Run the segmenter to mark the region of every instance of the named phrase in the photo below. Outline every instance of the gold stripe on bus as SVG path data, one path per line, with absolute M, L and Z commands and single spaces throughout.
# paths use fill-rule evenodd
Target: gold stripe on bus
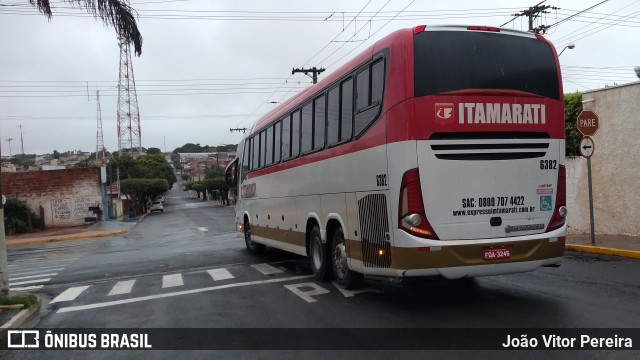
M 301 232 L 276 228 L 264 227 L 256 225 L 251 225 L 251 231 L 253 235 L 264 238 L 298 246 L 305 247 L 306 243 L 305 234 Z
M 564 242 L 549 242 L 549 239 L 534 240 L 509 243 L 493 244 L 493 247 L 500 247 L 507 246 L 511 247 L 511 257 L 507 259 L 489 260 L 483 260 L 483 249 L 491 246 L 484 244 L 478 244 L 450 246 L 442 246 L 438 251 L 425 251 L 427 248 L 404 248 L 394 247 L 391 249 L 392 255 L 392 263 L 391 267 L 394 269 L 415 269 L 438 268 L 491 264 L 512 263 L 524 261 L 542 260 L 552 258 L 561 257 L 564 253 Z

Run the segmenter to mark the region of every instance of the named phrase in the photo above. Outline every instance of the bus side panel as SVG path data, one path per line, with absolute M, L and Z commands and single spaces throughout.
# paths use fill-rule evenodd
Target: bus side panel
M 333 220 L 337 220 L 340 224 L 346 237 L 348 231 L 346 211 L 346 200 L 344 192 L 339 194 L 331 194 L 321 195 L 321 219 L 322 221 L 321 228 L 327 230 L 329 221 Z M 332 239 L 327 233 L 326 238 L 328 244 L 331 244 Z
M 359 221 L 358 216 L 358 211 L 356 195 L 355 193 L 348 193 L 346 196 L 346 209 L 348 226 L 349 232 L 345 231 L 345 239 L 348 257 L 348 265 L 351 270 L 361 273 L 363 272 L 362 265 L 362 258 Z

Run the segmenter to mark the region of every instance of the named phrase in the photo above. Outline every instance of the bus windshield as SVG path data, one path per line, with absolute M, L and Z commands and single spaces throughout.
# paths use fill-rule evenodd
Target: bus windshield
M 504 34 L 473 31 L 424 31 L 414 36 L 415 90 L 415 97 L 465 90 L 503 90 L 524 92 L 556 100 L 560 100 L 560 92 L 557 67 L 553 53 L 549 44 L 536 38 Z

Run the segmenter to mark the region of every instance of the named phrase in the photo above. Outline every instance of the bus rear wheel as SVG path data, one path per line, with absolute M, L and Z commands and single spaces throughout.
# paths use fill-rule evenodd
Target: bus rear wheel
M 330 258 L 328 253 L 326 244 L 322 244 L 320 230 L 318 226 L 314 225 L 309 234 L 309 251 L 311 267 L 316 278 L 321 281 L 326 281 L 330 279 L 332 274 L 330 262 Z
M 364 281 L 362 274 L 350 270 L 347 263 L 347 257 L 346 246 L 343 229 L 339 227 L 335 232 L 332 239 L 331 246 L 332 268 L 336 281 L 342 288 L 353 289 L 360 287 Z
M 251 229 L 248 220 L 244 225 L 244 231 L 245 243 L 248 250 L 251 254 L 255 255 L 259 255 L 263 253 L 265 249 L 265 245 L 264 244 L 260 244 L 252 241 L 251 233 Z

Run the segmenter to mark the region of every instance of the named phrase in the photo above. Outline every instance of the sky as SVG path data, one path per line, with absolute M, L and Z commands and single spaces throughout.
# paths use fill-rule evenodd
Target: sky
M 143 37 L 142 56 L 132 58 L 139 107 L 142 146 L 171 151 L 187 142 L 213 146 L 238 143 L 244 134 L 228 129 L 249 127 L 262 115 L 311 84 L 311 79 L 303 74 L 290 74 L 293 67 L 324 67 L 321 79 L 382 37 L 398 29 L 426 25 L 454 24 L 500 26 L 521 30 L 529 28 L 526 18 L 512 16 L 541 1 L 377 0 L 234 0 L 133 0 L 130 5 L 137 11 L 139 28 Z M 81 10 L 58 0 L 52 0 L 54 14 L 50 22 L 25 0 L 0 0 L 0 130 L 2 155 L 25 153 L 40 154 L 80 150 L 91 152 L 96 150 L 97 108 L 96 90 L 100 92 L 100 105 L 104 142 L 108 151 L 117 150 L 117 90 L 120 54 L 115 31 Z M 636 42 L 640 34 L 640 0 L 548 0 L 542 4 L 556 7 L 536 20 L 535 25 L 551 25 L 545 35 L 561 53 L 560 60 L 565 93 L 595 89 L 638 81 L 633 68 L 640 65 L 640 48 Z M 576 44 L 574 49 L 564 48 L 571 43 Z

